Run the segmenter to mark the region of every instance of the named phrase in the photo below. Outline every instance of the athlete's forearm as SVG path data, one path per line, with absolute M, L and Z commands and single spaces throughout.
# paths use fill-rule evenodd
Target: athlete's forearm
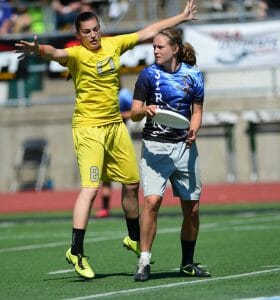
M 42 57 L 44 59 L 48 60 L 52 60 L 54 56 L 54 54 L 56 50 L 57 49 L 50 45 L 37 45 L 36 52 L 37 55 Z
M 146 27 L 142 30 L 138 31 L 139 42 L 140 41 L 141 41 L 149 39 L 153 37 L 162 30 L 169 27 L 173 27 L 178 25 L 184 22 L 196 19 L 195 15 L 196 13 L 196 7 L 194 4 L 194 0 L 190 0 L 189 2 L 188 0 L 185 8 L 183 12 L 175 16 L 156 22 Z
M 138 122 L 142 120 L 146 115 L 146 109 L 144 105 L 143 107 L 139 108 L 133 108 L 131 111 L 131 120 L 134 122 Z
M 33 54 L 40 56 L 44 59 L 49 60 L 54 60 L 62 64 L 66 63 L 68 58 L 68 54 L 66 50 L 64 49 L 57 49 L 54 47 L 50 45 L 40 45 L 38 41 L 36 34 L 34 37 L 34 41 L 33 42 L 29 42 L 22 40 L 14 45 L 20 49 L 15 52 L 22 54 L 19 56 L 19 60 L 23 58 L 27 55 Z
M 153 37 L 162 30 L 166 28 L 173 27 L 185 21 L 184 16 L 184 14 L 180 14 L 173 17 L 166 19 L 160 21 L 152 24 L 148 26 L 142 31 L 139 32 L 139 41 L 149 39 Z
M 67 52 L 63 49 L 57 49 L 54 47 L 50 45 L 38 45 L 37 51 L 37 55 L 38 55 L 44 59 L 47 60 L 54 60 L 60 63 L 65 64 L 67 61 L 67 56 L 68 58 Z
M 193 113 L 191 119 L 190 130 L 194 130 L 193 131 L 196 135 L 199 130 L 201 126 L 202 122 L 202 111 L 198 111 Z

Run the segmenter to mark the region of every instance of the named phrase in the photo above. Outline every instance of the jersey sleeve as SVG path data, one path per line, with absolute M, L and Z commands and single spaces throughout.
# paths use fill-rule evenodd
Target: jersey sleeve
M 138 37 L 137 33 L 131 33 L 129 34 L 125 34 L 119 35 L 112 37 L 120 50 L 120 54 L 122 54 L 128 50 L 133 48 L 137 43 L 138 41 Z
M 71 72 L 75 71 L 76 65 L 76 58 L 78 55 L 80 48 L 80 46 L 72 46 L 74 47 L 69 47 L 64 49 L 68 52 L 68 58 L 67 62 L 66 67 L 68 67 L 69 71 Z
M 151 89 L 150 86 L 151 86 L 150 83 L 148 75 L 148 73 L 145 68 L 139 75 L 139 76 L 135 84 L 133 99 L 138 100 L 145 102 L 149 99 Z
M 201 104 L 204 100 L 204 80 L 203 75 L 201 71 L 198 71 L 195 78 L 196 78 L 196 84 L 194 85 L 194 89 L 193 102 L 201 102 Z

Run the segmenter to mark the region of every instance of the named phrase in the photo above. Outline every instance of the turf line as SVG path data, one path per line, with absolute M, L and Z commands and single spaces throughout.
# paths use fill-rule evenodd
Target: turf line
M 211 223 L 209 224 L 203 224 L 200 228 L 204 231 L 212 230 L 221 231 L 233 230 L 237 231 L 262 230 L 278 229 L 279 227 L 278 225 L 274 226 L 263 226 L 261 225 L 257 227 L 255 226 L 246 226 L 226 227 L 228 226 L 222 227 L 218 227 L 218 223 Z M 69 241 L 63 241 L 59 242 L 55 242 L 38 244 L 34 244 L 14 247 L 0 249 L 0 253 L 4 253 L 30 250 L 47 248 L 51 248 L 63 246 L 69 246 Z M 91 238 L 87 238 L 84 242 L 89 243 L 95 242 L 121 239 L 124 237 L 125 233 L 121 234 L 114 234 L 114 236 L 107 236 Z M 180 227 L 172 227 L 170 228 L 165 228 L 158 230 L 157 234 L 175 233 L 180 231 Z
M 68 245 L 66 246 L 69 246 L 69 241 L 62 241 L 60 242 L 54 242 L 42 244 L 36 244 L 20 246 L 7 248 L 0 249 L 0 253 L 13 252 L 38 249 L 49 248 L 50 248 Z M 91 238 L 88 238 L 84 241 L 87 243 L 97 242 L 101 241 L 105 241 L 121 239 L 125 236 L 125 233 L 123 233 L 118 235 L 114 234 L 114 236 L 107 236 Z M 158 234 L 171 233 L 180 231 L 180 227 L 173 227 L 175 228 L 170 228 L 162 229 L 158 231 Z
M 19 251 L 30 250 L 46 248 L 52 248 L 56 247 L 63 246 L 67 245 L 69 248 L 69 241 L 64 241 L 60 242 L 54 242 L 42 244 L 36 244 L 21 246 L 8 248 L 0 249 L 0 253 L 13 252 Z M 118 237 L 114 236 L 115 237 L 106 237 L 92 238 L 86 239 L 87 244 L 88 243 L 101 241 L 114 240 L 123 238 L 124 235 L 122 235 Z
M 67 269 L 55 271 L 53 271 L 45 274 L 50 275 L 54 275 L 59 274 L 70 273 L 70 272 L 74 273 L 75 271 L 72 267 L 72 269 Z
M 259 271 L 247 273 L 233 275 L 221 277 L 217 277 L 205 279 L 201 279 L 188 282 L 182 282 L 166 284 L 154 286 L 148 286 L 150 287 L 132 289 L 124 290 L 117 291 L 85 296 L 81 297 L 69 298 L 63 300 L 82 300 L 98 298 L 107 297 L 117 295 L 127 294 L 131 293 L 144 292 L 150 290 L 169 288 L 180 286 L 199 284 L 208 283 L 208 282 L 217 281 L 247 277 L 265 274 L 280 271 L 280 268 L 275 268 L 277 269 Z
M 280 296 L 273 296 L 269 297 L 261 297 L 253 298 L 249 298 L 235 299 L 236 300 L 280 300 Z

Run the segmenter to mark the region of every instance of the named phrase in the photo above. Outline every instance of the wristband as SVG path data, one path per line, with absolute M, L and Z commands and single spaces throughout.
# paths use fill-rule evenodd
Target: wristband
M 37 55 L 42 56 L 44 53 L 45 55 L 44 46 L 43 45 L 39 45 L 39 49 L 38 53 L 40 53 Z

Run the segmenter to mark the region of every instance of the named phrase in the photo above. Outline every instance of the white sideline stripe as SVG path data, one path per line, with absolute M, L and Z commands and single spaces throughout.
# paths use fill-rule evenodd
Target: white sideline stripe
M 91 295 L 81 297 L 69 298 L 63 300 L 82 300 L 98 298 L 106 297 L 125 294 L 140 292 L 145 292 L 145 291 L 158 289 L 169 288 L 180 286 L 197 284 L 197 283 L 201 284 L 216 281 L 246 277 L 275 272 L 280 271 L 280 268 L 275 268 L 277 269 L 259 271 L 247 273 L 233 275 L 221 277 L 212 278 L 196 280 L 188 282 L 182 282 L 166 284 L 154 286 L 148 286 L 150 287 L 132 289 L 124 290 L 99 294 Z
M 0 253 L 12 252 L 28 250 L 31 250 L 43 248 L 49 248 L 61 246 L 65 245 L 69 245 L 69 242 L 54 242 L 52 243 L 42 244 L 21 246 L 17 247 L 6 248 L 4 249 L 0 249 Z
M 230 221 L 231 224 L 238 225 L 246 224 L 251 223 L 258 223 L 260 222 L 258 218 L 258 216 L 250 218 L 248 218 L 248 217 L 237 220 L 234 220 Z M 263 217 L 261 218 L 261 222 L 267 222 L 276 221 L 280 220 L 280 216 L 278 215 L 272 215 L 274 216 Z
M 280 300 L 280 296 L 272 296 L 268 297 L 263 297 L 251 298 L 247 298 L 235 299 L 238 300 Z
M 65 273 L 75 272 L 75 270 L 74 269 L 65 269 L 63 270 L 53 271 L 45 274 L 49 275 L 64 274 Z
M 44 234 L 38 233 L 34 233 L 36 234 L 28 234 L 12 235 L 2 236 L 1 235 L 0 240 L 12 240 L 10 239 L 19 240 L 23 240 L 28 238 L 31 239 L 42 239 L 50 237 L 50 235 L 49 233 Z M 51 234 L 52 237 L 55 238 L 67 238 L 69 237 L 69 233 L 61 233 L 59 234 Z
M 65 241 L 63 242 L 55 242 L 43 244 L 36 244 L 23 246 L 15 247 L 10 248 L 0 249 L 0 253 L 12 252 L 28 250 L 31 250 L 45 248 L 52 248 L 60 246 L 65 246 L 65 245 L 69 246 L 69 241 Z M 111 238 L 105 237 L 107 238 L 97 238 L 87 239 L 86 242 L 90 242 L 103 241 L 116 239 L 118 238 Z
M 62 246 L 69 246 L 69 241 L 64 241 L 60 242 L 54 242 L 42 244 L 35 244 L 15 247 L 7 248 L 0 249 L 0 253 L 14 252 L 19 251 L 32 250 L 36 249 L 51 248 Z M 260 226 L 258 227 L 254 226 L 250 227 L 246 226 L 230 227 L 221 227 L 216 223 L 210 223 L 208 224 L 202 224 L 201 227 L 204 231 L 210 230 L 225 231 L 230 229 L 231 231 L 234 230 L 242 231 L 243 230 L 263 230 L 276 229 L 280 226 Z M 84 241 L 88 243 L 103 241 L 114 240 L 123 238 L 125 234 L 123 233 L 118 234 L 114 233 L 114 235 L 109 236 L 109 235 L 101 237 L 88 238 Z M 174 233 L 180 231 L 180 227 L 172 227 L 170 228 L 165 228 L 157 230 L 157 234 Z
M 69 246 L 69 241 L 65 241 L 61 242 L 55 242 L 43 244 L 36 244 L 21 246 L 8 248 L 0 249 L 0 253 L 13 252 L 19 251 L 30 250 L 45 248 L 52 248 L 60 246 L 65 246 L 65 245 Z M 117 235 L 115 234 L 112 236 L 98 237 L 85 239 L 85 242 L 89 243 L 93 242 L 104 241 L 121 239 L 123 238 L 125 234 L 121 234 Z M 175 228 L 169 228 L 163 229 L 158 231 L 158 234 L 164 233 L 168 233 L 179 232 L 181 228 L 177 227 L 173 227 Z

